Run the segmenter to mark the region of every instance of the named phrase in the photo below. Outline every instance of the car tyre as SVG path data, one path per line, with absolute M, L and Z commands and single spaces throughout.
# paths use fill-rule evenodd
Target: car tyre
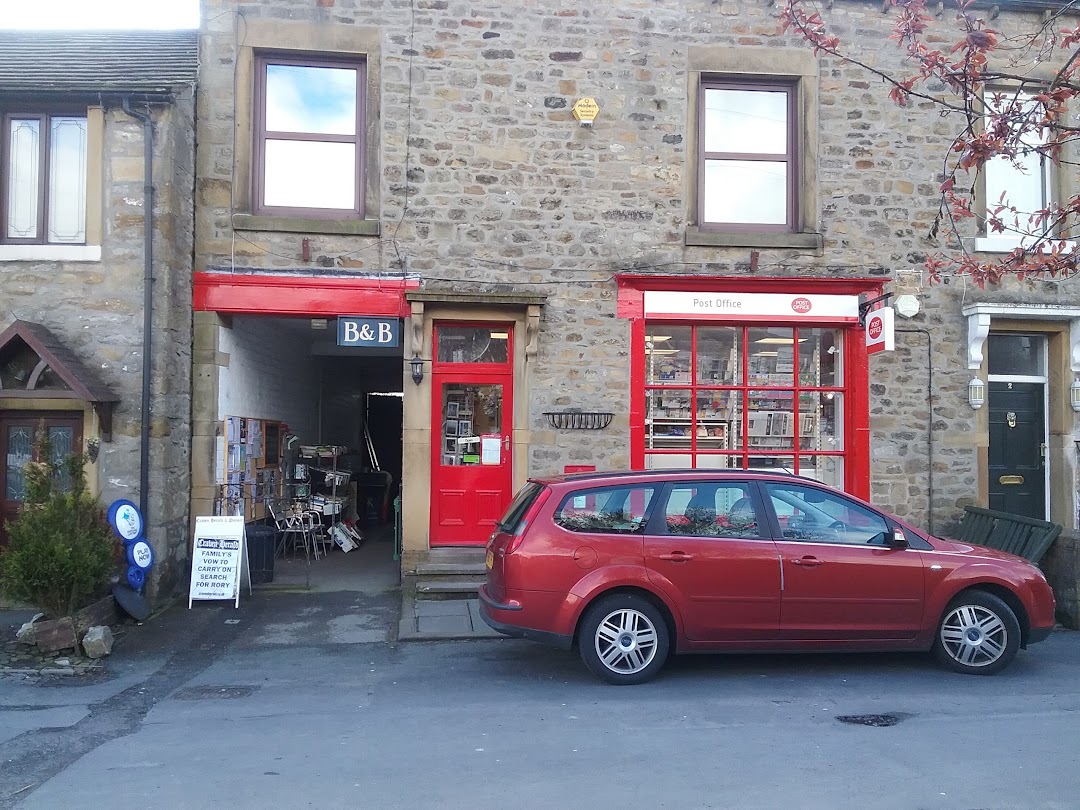
M 666 622 L 660 610 L 648 600 L 634 594 L 622 593 L 602 597 L 587 609 L 579 626 L 578 645 L 581 658 L 589 669 L 601 679 L 616 685 L 629 685 L 643 683 L 655 677 L 666 661 L 670 650 L 670 633 Z
M 941 664 L 955 671 L 967 674 L 992 675 L 1001 671 L 1014 659 L 1019 649 L 1021 637 L 1020 625 L 1013 610 L 1000 598 L 985 591 L 974 589 L 963 592 L 953 599 L 945 610 L 938 626 L 933 647 L 934 655 Z

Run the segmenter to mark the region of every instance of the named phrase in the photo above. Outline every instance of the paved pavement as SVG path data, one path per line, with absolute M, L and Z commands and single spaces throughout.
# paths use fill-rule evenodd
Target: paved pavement
M 398 634 L 399 640 L 437 640 L 481 638 L 502 638 L 503 636 L 490 628 L 480 617 L 478 599 L 459 600 L 437 599 L 418 599 L 404 591 Z

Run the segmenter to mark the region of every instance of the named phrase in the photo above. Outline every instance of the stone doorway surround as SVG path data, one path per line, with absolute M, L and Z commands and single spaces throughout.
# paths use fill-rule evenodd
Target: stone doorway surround
M 546 295 L 529 292 L 465 293 L 452 290 L 424 289 L 406 292 L 405 297 L 412 310 L 407 322 L 403 374 L 404 401 L 402 506 L 402 574 L 412 575 L 430 557 L 429 520 L 431 501 L 431 418 L 432 406 L 431 373 L 433 322 L 458 320 L 474 322 L 491 321 L 513 324 L 516 337 L 513 343 L 513 383 L 514 389 L 512 446 L 513 450 L 513 491 L 523 485 L 528 475 L 528 450 L 531 438 L 529 409 L 531 372 L 537 351 L 541 309 L 546 301 Z M 418 384 L 412 382 L 410 360 L 418 355 L 424 363 L 424 379 Z
M 1080 373 L 1080 307 L 1029 303 L 977 303 L 964 306 L 961 311 L 968 321 L 966 356 L 969 373 L 986 381 L 988 372 L 985 344 L 990 332 L 1020 332 L 1045 335 L 1047 339 L 1048 435 L 1047 461 L 1049 465 L 1050 520 L 1069 528 L 1077 528 L 1078 486 L 1077 442 L 1080 438 L 1080 417 L 1069 407 L 1070 385 Z M 975 425 L 978 436 L 978 504 L 985 506 L 988 502 L 988 408 L 984 406 L 976 412 Z

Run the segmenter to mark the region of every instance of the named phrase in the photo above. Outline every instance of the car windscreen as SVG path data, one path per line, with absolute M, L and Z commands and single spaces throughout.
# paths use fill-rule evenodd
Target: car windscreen
M 505 533 L 512 534 L 516 532 L 522 520 L 535 500 L 544 489 L 543 485 L 530 481 L 521 488 L 511 502 L 501 520 L 496 524 L 498 530 Z

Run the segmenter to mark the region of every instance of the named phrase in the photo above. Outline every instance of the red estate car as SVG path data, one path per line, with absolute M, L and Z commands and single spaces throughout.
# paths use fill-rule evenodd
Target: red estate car
M 481 615 L 490 626 L 505 634 L 549 643 L 568 650 L 576 644 L 585 663 L 598 677 L 616 684 L 638 684 L 654 677 L 672 652 L 765 651 L 933 651 L 943 664 L 964 673 L 993 674 L 1007 666 L 1020 648 L 1047 638 L 1054 625 L 1055 600 L 1046 579 L 1035 565 L 1013 555 L 934 537 L 854 497 L 805 478 L 781 473 L 658 470 L 570 475 L 530 480 L 518 493 L 487 544 L 487 582 L 480 590 Z

